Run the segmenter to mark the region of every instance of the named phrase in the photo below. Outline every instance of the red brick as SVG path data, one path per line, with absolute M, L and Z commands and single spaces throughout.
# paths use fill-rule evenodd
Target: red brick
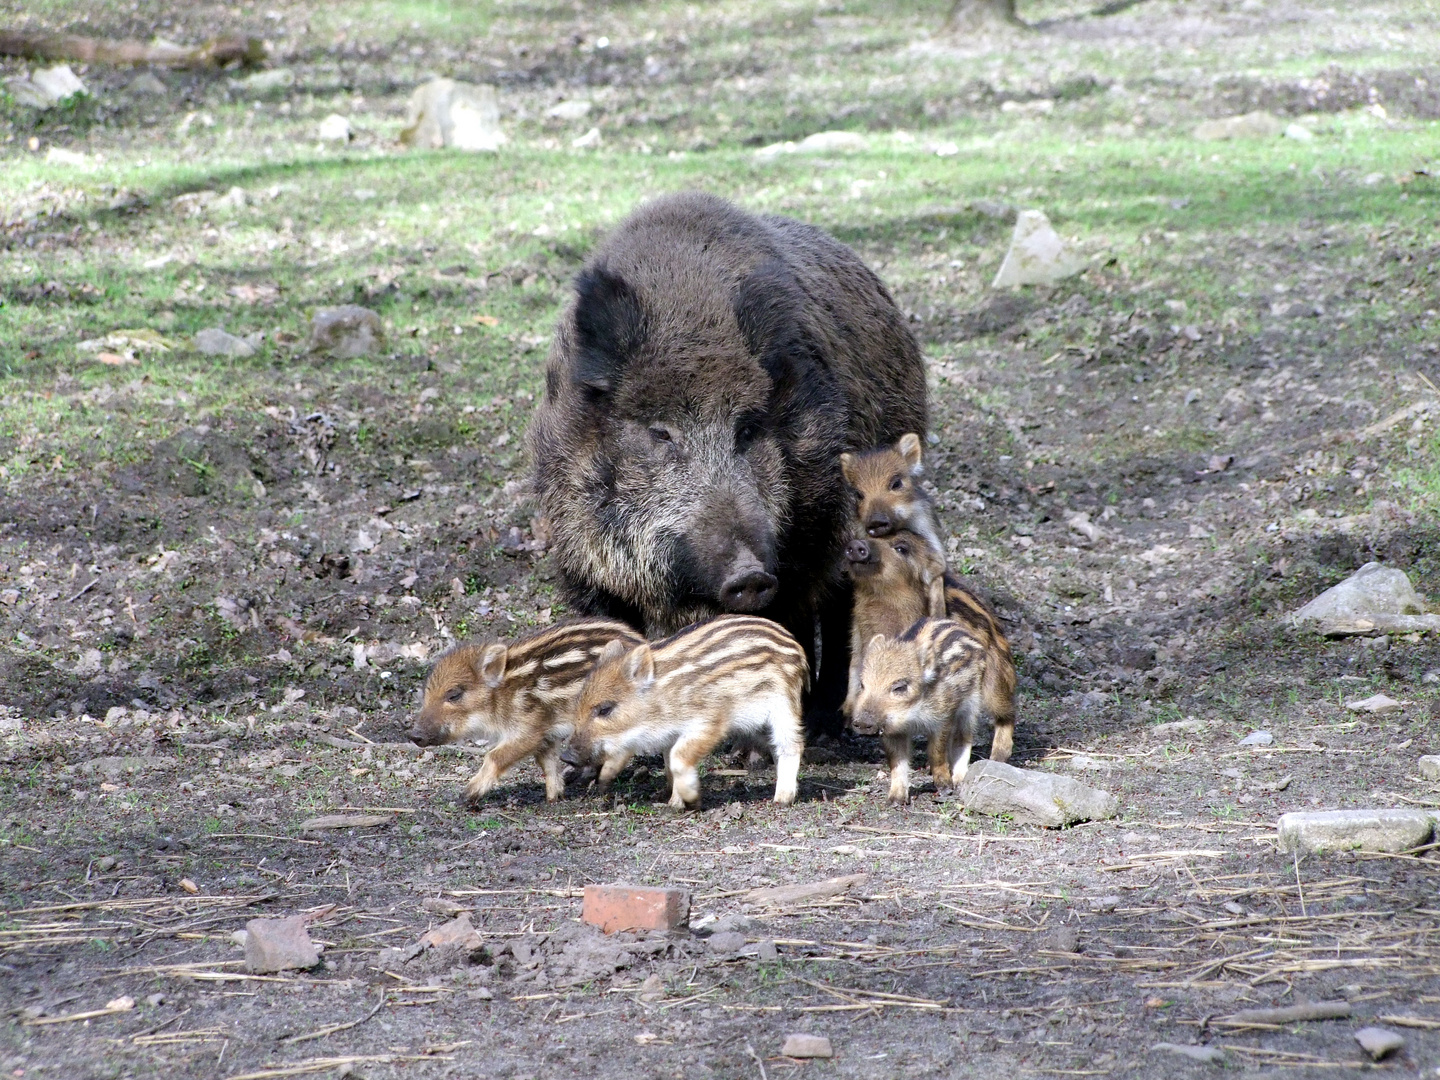
M 584 894 L 583 921 L 599 927 L 608 935 L 623 930 L 654 930 L 667 931 L 689 924 L 690 893 L 680 889 L 652 888 L 622 885 L 586 885 Z

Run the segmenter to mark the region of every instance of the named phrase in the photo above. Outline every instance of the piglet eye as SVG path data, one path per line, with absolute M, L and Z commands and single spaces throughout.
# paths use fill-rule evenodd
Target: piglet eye
M 909 545 L 901 543 L 895 545 L 895 549 L 896 553 L 903 557 L 907 557 L 910 553 Z
M 599 704 L 593 710 L 593 715 L 597 718 L 604 718 L 610 716 L 615 707 L 615 703 L 606 701 Z
M 459 702 L 464 694 L 464 688 L 458 686 L 451 689 L 446 695 L 445 700 L 452 703 Z
M 899 476 L 894 476 L 890 482 L 889 489 L 897 492 L 902 490 L 904 486 L 904 482 L 903 478 Z
M 900 696 L 908 692 L 908 682 L 904 681 L 899 681 L 892 685 L 891 692 L 893 695 Z

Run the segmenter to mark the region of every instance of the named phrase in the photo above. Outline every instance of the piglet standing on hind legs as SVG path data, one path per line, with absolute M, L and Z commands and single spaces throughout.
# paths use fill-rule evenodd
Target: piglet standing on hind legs
M 697 764 L 729 735 L 767 736 L 775 756 L 777 778 L 773 801 L 790 806 L 798 793 L 798 770 L 803 750 L 802 696 L 808 685 L 809 670 L 804 651 L 788 630 L 766 618 L 735 615 L 693 625 L 664 640 L 635 646 L 616 641 L 606 647 L 582 691 L 576 706 L 577 722 L 564 759 L 577 766 L 602 761 L 598 784 L 602 791 L 637 753 L 663 753 L 671 786 L 670 806 L 696 809 L 701 801 Z
M 466 785 L 465 799 L 472 804 L 490 792 L 507 769 L 533 754 L 544 775 L 547 800 L 555 801 L 565 793 L 558 751 L 573 729 L 575 701 L 598 656 L 611 641 L 630 647 L 645 640 L 626 624 L 611 619 L 589 619 L 557 624 L 523 637 L 512 643 L 461 644 L 438 657 L 426 681 L 421 708 L 408 734 L 419 745 L 438 745 L 466 738 L 488 738 L 494 743 L 481 767 Z
M 910 764 L 914 735 L 928 737 L 931 774 L 937 788 L 943 789 L 961 781 L 967 771 L 978 717 L 985 708 L 986 647 L 963 624 L 951 620 L 927 618 L 918 622 L 898 638 L 888 639 L 876 634 L 866 648 L 860 688 L 852 724 L 857 733 L 881 735 L 890 771 L 889 801 L 900 803 L 909 801 Z

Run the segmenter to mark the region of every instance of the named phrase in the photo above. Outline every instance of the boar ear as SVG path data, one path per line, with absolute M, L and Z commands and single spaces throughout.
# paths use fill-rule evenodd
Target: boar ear
M 643 644 L 631 650 L 626 659 L 624 669 L 624 676 L 640 689 L 646 689 L 653 683 L 655 675 L 653 652 L 648 644 Z
M 922 444 L 919 436 L 914 433 L 905 433 L 896 444 L 896 448 L 906 462 L 912 476 L 919 476 L 923 470 L 922 457 Z
M 623 657 L 627 651 L 626 644 L 622 639 L 616 638 L 609 641 L 601 651 L 596 662 L 596 666 L 612 663 Z
M 573 369 L 573 380 L 596 396 L 603 395 L 611 390 L 646 336 L 646 321 L 644 309 L 637 294 L 626 280 L 602 264 L 582 271 L 576 281 L 577 297 L 574 318 L 578 347 Z
M 493 689 L 499 686 L 504 678 L 507 660 L 507 647 L 500 643 L 493 643 L 485 648 L 478 665 L 478 673 L 486 685 Z

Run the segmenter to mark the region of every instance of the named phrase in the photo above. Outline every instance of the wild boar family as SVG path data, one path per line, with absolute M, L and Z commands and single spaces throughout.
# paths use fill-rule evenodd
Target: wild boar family
M 835 733 L 846 717 L 855 731 L 883 737 L 894 800 L 907 800 L 913 736 L 928 738 L 932 777 L 941 788 L 963 777 L 979 720 L 995 724 L 992 757 L 1008 758 L 1014 717 L 1014 670 L 1008 645 L 991 608 L 948 573 L 937 518 L 920 482 L 927 415 L 923 361 L 902 315 L 879 279 L 847 248 L 814 227 L 781 217 L 755 216 L 711 195 L 687 194 L 657 199 L 623 222 L 583 269 L 555 334 L 545 387 L 528 439 L 536 495 L 550 523 L 564 600 L 584 617 L 505 643 L 458 646 L 435 662 L 410 736 L 422 744 L 483 737 L 493 746 L 465 794 L 482 798 L 511 766 L 533 755 L 545 776 L 547 799 L 564 793 L 560 761 L 594 772 L 603 791 L 636 754 L 663 754 L 674 807 L 699 805 L 698 763 L 727 738 L 768 746 L 777 767 L 776 802 L 793 803 L 806 731 Z

